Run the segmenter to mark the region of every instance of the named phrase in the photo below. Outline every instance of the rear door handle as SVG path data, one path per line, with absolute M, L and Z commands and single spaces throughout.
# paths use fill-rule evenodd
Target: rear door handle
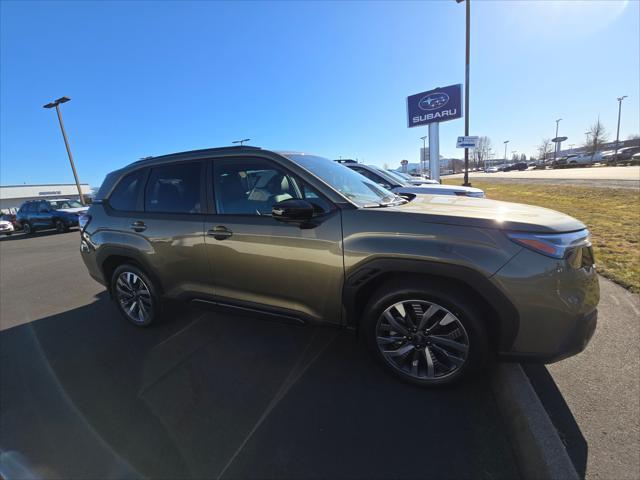
M 218 240 L 223 240 L 232 236 L 233 232 L 226 227 L 218 225 L 211 229 L 207 231 L 207 235 L 212 236 Z
M 143 221 L 134 221 L 130 226 L 131 229 L 137 232 L 141 232 L 145 230 L 146 230 L 147 226 L 145 225 Z

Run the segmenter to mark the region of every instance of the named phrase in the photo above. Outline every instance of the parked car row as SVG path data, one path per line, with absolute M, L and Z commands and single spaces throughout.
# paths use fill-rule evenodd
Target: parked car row
M 38 200 L 33 200 L 23 203 L 11 222 L 14 231 L 19 229 L 28 235 L 38 230 L 55 229 L 60 233 L 68 231 L 70 228 L 78 226 L 79 217 L 89 209 L 76 200 L 61 198 L 60 199 Z
M 353 160 L 335 160 L 384 188 L 391 191 L 396 194 L 405 197 L 423 194 L 440 195 L 452 195 L 484 198 L 484 191 L 480 189 L 476 188 L 460 186 L 443 185 L 436 182 L 428 183 L 424 180 L 411 180 L 396 172 L 378 167 L 374 165 L 367 165 L 359 163 Z

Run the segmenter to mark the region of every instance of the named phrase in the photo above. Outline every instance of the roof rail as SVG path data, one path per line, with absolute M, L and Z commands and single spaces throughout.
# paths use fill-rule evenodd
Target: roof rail
M 178 157 L 188 155 L 196 155 L 200 154 L 205 155 L 210 153 L 212 154 L 219 151 L 232 149 L 235 150 L 261 150 L 261 147 L 244 145 L 233 145 L 229 146 L 221 147 L 216 147 L 205 149 L 199 149 L 195 150 L 178 152 L 157 156 L 150 156 L 142 158 L 136 161 L 132 162 L 132 164 L 137 164 L 148 160 L 155 159 L 153 160 L 165 159 L 173 157 Z
M 352 159 L 337 159 L 333 161 L 335 161 L 339 163 L 359 163 L 356 160 Z

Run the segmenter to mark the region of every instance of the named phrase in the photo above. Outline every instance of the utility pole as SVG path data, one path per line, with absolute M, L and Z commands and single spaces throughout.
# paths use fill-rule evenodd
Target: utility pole
M 617 99 L 619 103 L 618 117 L 617 128 L 616 140 L 615 153 L 615 161 L 617 161 L 617 159 L 619 144 L 620 123 L 621 117 L 621 107 L 622 101 L 628 96 L 624 95 L 626 96 L 618 97 Z
M 64 97 L 64 96 L 43 106 L 43 108 L 50 109 L 55 108 L 68 155 L 74 177 L 78 192 L 80 202 L 84 207 L 85 203 L 83 196 L 80 183 L 75 166 L 70 147 L 64 126 L 59 106 L 61 104 L 70 101 L 70 97 Z

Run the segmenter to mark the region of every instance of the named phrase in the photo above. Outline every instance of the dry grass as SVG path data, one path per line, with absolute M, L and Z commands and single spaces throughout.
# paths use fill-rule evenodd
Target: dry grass
M 484 190 L 488 198 L 541 206 L 563 212 L 578 219 L 589 227 L 599 272 L 604 276 L 635 292 L 640 292 L 640 191 L 633 189 L 595 188 L 561 185 L 547 185 L 519 183 L 495 183 L 474 181 L 473 186 Z M 459 180 L 446 180 L 447 184 L 460 184 Z

